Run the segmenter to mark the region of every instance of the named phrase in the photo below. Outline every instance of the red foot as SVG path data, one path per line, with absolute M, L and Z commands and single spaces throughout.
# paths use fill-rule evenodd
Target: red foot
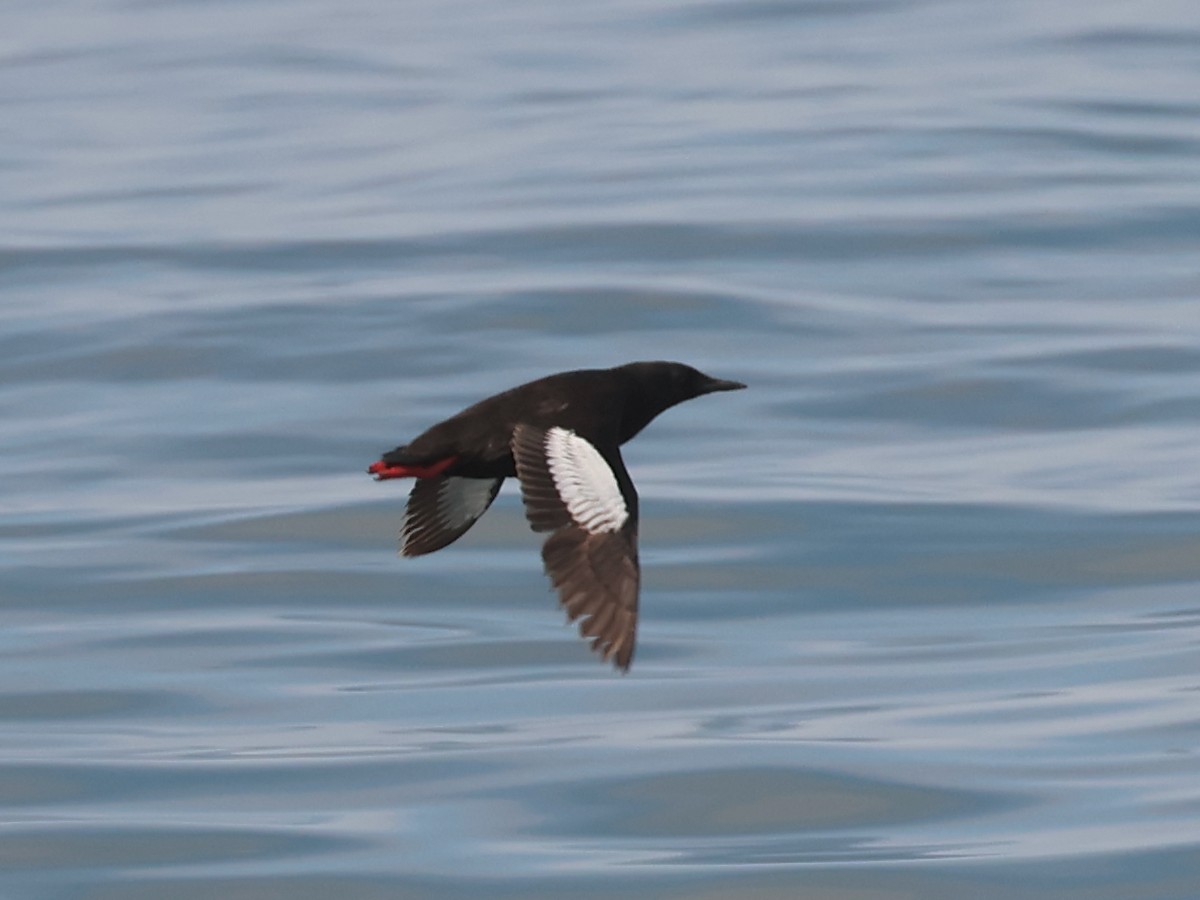
M 368 468 L 367 473 L 375 475 L 376 481 L 404 477 L 433 478 L 438 476 L 457 461 L 458 456 L 450 456 L 429 465 L 390 465 L 381 460 L 374 463 Z

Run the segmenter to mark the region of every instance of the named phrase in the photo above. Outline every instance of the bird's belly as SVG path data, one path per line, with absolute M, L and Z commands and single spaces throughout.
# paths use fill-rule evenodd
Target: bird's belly
M 510 453 L 502 457 L 486 459 L 477 457 L 473 458 L 460 458 L 444 473 L 449 476 L 490 479 L 516 477 L 515 463 Z

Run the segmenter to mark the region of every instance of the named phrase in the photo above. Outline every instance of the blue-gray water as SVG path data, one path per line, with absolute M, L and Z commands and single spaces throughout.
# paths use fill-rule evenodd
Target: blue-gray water
M 807 2 L 242 0 L 7 0 L 0 21 L 0 896 L 41 900 L 507 898 L 1194 900 L 1200 888 L 1200 10 L 1194 2 Z M 625 678 L 597 663 L 557 611 L 512 485 L 467 539 L 422 561 L 394 555 L 405 484 L 373 484 L 362 471 L 379 453 L 491 391 L 560 369 L 666 356 L 752 386 L 670 410 L 625 451 L 642 496 L 643 616 L 638 660 Z

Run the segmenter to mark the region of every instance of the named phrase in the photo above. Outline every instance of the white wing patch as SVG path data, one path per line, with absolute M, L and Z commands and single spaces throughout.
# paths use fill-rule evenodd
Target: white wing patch
M 616 479 L 610 467 L 601 454 L 589 442 L 567 429 L 553 427 L 546 432 L 544 445 L 546 462 L 556 490 L 572 519 L 580 527 L 592 534 L 616 531 L 627 521 L 629 513 Z

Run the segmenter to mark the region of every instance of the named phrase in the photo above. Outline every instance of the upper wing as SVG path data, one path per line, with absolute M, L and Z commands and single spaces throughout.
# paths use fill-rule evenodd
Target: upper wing
M 416 556 L 439 550 L 461 537 L 488 508 L 497 494 L 504 478 L 490 479 L 439 476 L 428 478 L 418 478 L 409 496 L 401 532 L 401 553 L 405 556 Z
M 635 647 L 640 572 L 637 553 L 637 495 L 616 446 L 606 456 L 574 432 L 556 427 L 545 429 L 521 425 L 514 430 L 512 449 L 528 518 L 534 531 L 553 531 L 542 548 L 543 562 L 571 622 L 581 618 L 580 631 L 605 660 L 612 660 L 619 669 L 629 670 Z

